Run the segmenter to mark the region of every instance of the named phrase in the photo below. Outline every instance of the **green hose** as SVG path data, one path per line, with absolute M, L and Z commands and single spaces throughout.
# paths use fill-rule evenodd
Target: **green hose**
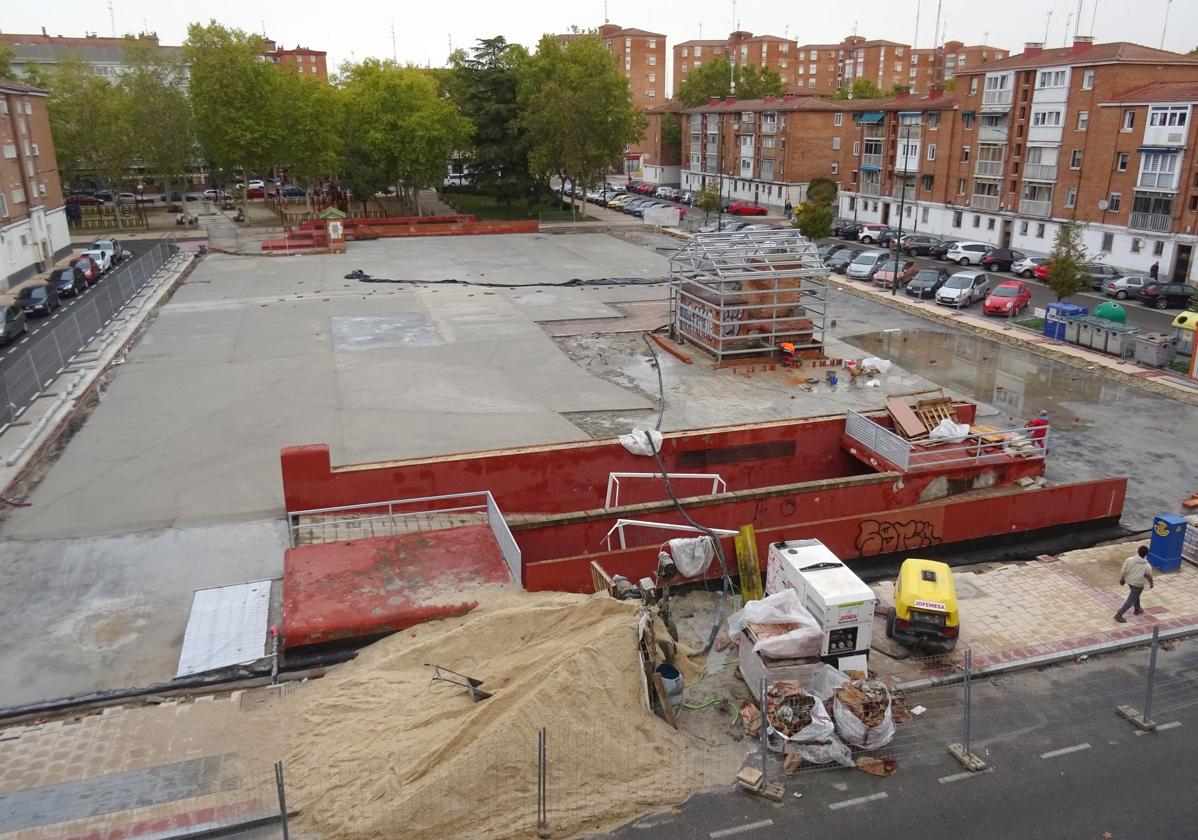
M 721 701 L 720 698 L 713 698 L 701 704 L 693 704 L 685 702 L 683 703 L 683 707 L 689 710 L 701 710 L 709 707 Z M 739 716 L 739 709 L 738 714 Z

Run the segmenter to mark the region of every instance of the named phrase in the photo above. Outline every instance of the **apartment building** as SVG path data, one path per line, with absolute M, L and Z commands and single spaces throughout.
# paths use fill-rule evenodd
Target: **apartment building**
M 47 267 L 70 250 L 71 246 L 65 209 L 46 104 L 47 92 L 24 84 L 0 79 L 0 250 L 0 290 L 4 290 Z
M 932 86 L 951 81 L 959 71 L 1006 58 L 1010 55 L 1007 50 L 985 45 L 968 46 L 959 41 L 948 41 L 944 45 L 929 49 L 911 49 L 910 54 L 907 87 L 911 93 L 922 95 L 928 93 Z
M 266 39 L 264 47 L 263 57 L 279 66 L 292 70 L 301 75 L 313 76 L 322 81 L 328 82 L 327 67 L 327 55 L 325 51 L 313 50 L 306 47 L 298 46 L 293 49 L 286 49 L 279 46 L 272 40 Z
M 1198 165 L 1194 109 L 1198 101 L 1198 58 L 1123 42 L 1099 44 L 1078 36 L 1071 47 L 1047 50 L 1034 43 L 1017 55 L 955 70 L 955 91 L 947 96 L 934 85 L 928 97 L 901 96 L 875 103 L 847 103 L 855 136 L 841 143 L 850 151 L 839 167 L 849 175 L 842 182 L 839 213 L 860 220 L 898 225 L 901 202 L 903 228 L 1047 254 L 1062 223 L 1073 218 L 1083 224 L 1085 246 L 1092 257 L 1120 268 L 1142 272 L 1159 261 L 1163 277 L 1198 278 L 1194 257 L 1198 219 Z
M 49 36 L 43 28 L 42 34 L 0 33 L 0 43 L 7 44 L 12 50 L 13 56 L 10 64 L 13 76 L 18 79 L 25 78 L 33 67 L 45 74 L 54 70 L 66 54 L 75 54 L 88 63 L 96 75 L 108 78 L 118 77 L 125 71 L 125 38 L 101 37 L 91 34 L 80 37 Z M 152 44 L 162 56 L 177 60 L 182 54 L 182 47 L 161 45 L 156 33 L 140 33 L 134 39 Z
M 840 86 L 841 70 L 840 64 L 842 48 L 842 44 L 806 44 L 796 46 L 796 59 L 793 92 L 801 95 L 824 96 L 834 94 Z
M 751 65 L 757 67 L 768 67 L 779 73 L 784 89 L 789 92 L 795 85 L 797 62 L 796 42 L 792 39 L 771 35 L 756 35 L 747 31 L 735 31 L 723 40 L 693 40 L 680 43 L 673 48 L 673 95 L 677 93 L 690 72 L 702 66 L 703 62 L 722 58 L 734 65 Z
M 695 191 L 715 183 L 724 197 L 752 201 L 779 211 L 787 203 L 800 204 L 813 177 L 838 177 L 841 154 L 841 132 L 846 116 L 842 104 L 808 96 L 789 95 L 744 101 L 733 98 L 714 99 L 705 105 L 684 110 L 681 174 L 681 188 Z
M 666 102 L 666 35 L 633 28 L 624 28 L 614 24 L 606 23 L 597 31 L 617 67 L 629 81 L 633 101 L 639 108 L 648 109 Z
M 681 184 L 681 149 L 666 140 L 664 131 L 669 122 L 681 123 L 683 106 L 679 100 L 672 99 L 645 112 L 647 123 L 644 139 L 640 145 L 641 161 L 640 169 L 642 179 L 651 183 L 663 185 Z

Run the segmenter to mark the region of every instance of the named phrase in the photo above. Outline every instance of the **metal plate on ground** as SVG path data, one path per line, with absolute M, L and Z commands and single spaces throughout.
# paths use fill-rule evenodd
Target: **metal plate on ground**
M 413 347 L 429 347 L 442 345 L 444 340 L 436 325 L 424 314 L 417 312 L 401 312 L 384 316 L 357 316 L 335 317 L 331 319 L 334 348 L 338 351 L 365 351 L 403 349 Z
M 192 608 L 185 633 L 176 677 L 183 677 L 256 661 L 264 656 L 267 637 L 271 580 L 252 582 L 194 591 Z

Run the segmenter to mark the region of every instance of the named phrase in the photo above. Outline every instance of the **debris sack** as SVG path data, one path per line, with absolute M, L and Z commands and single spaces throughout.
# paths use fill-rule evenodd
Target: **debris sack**
M 767 687 L 766 722 L 768 742 L 771 749 L 788 754 L 797 754 L 805 763 L 818 764 L 838 763 L 845 766 L 853 766 L 849 750 L 836 736 L 835 726 L 820 699 L 806 692 L 796 682 L 780 681 Z
M 748 601 L 743 609 L 728 618 L 729 635 L 735 638 L 750 624 L 759 625 L 794 625 L 786 632 L 760 639 L 753 645 L 753 652 L 775 658 L 798 658 L 819 656 L 823 634 L 815 618 L 802 604 L 795 590 L 789 588 L 759 600 Z
M 714 545 L 711 538 L 705 536 L 692 538 L 676 538 L 668 541 L 671 556 L 679 572 L 685 577 L 695 577 L 704 573 L 710 566 L 714 557 Z
M 963 442 L 970 431 L 970 427 L 965 424 L 959 424 L 947 419 L 943 419 L 929 434 L 929 439 L 933 441 L 957 443 Z
M 634 428 L 631 433 L 619 436 L 618 440 L 623 447 L 633 455 L 653 456 L 655 450 L 660 452 L 663 437 L 660 431 L 650 429 Z M 652 449 L 646 438 L 648 434 L 652 441 Z
M 833 709 L 836 732 L 844 742 L 854 747 L 865 749 L 875 749 L 888 744 L 893 738 L 895 733 L 890 692 L 884 684 L 877 680 L 854 680 L 843 684 L 834 692 Z

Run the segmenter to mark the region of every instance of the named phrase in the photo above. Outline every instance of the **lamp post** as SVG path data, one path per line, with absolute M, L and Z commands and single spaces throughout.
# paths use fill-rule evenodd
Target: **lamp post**
M 896 296 L 899 274 L 899 261 L 901 253 L 901 242 L 903 230 L 903 222 L 905 206 L 905 179 L 900 188 L 899 219 L 897 237 L 891 244 L 894 249 L 894 266 L 891 287 L 892 296 Z M 909 150 L 910 124 L 905 126 L 905 135 L 903 143 L 903 158 L 907 158 Z

